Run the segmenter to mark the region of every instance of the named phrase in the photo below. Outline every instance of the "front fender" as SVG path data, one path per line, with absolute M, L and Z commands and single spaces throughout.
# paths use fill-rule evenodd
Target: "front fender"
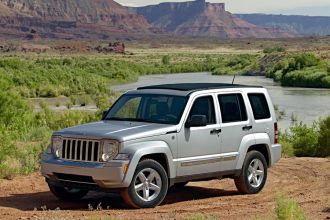
M 166 156 L 168 167 L 168 177 L 170 178 L 174 178 L 176 173 L 175 170 L 175 166 L 174 166 L 172 153 L 167 143 L 163 141 L 146 141 L 148 142 L 143 142 L 132 144 L 128 146 L 125 146 L 125 147 L 122 152 L 123 153 L 127 154 L 132 155 L 130 160 L 129 167 L 123 182 L 123 186 L 128 187 L 130 184 L 132 180 L 134 173 L 139 162 L 142 157 L 147 155 L 154 154 L 163 154 Z

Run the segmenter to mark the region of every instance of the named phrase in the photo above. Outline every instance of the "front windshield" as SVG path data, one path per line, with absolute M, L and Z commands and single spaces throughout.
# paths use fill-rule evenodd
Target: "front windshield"
M 138 95 L 123 95 L 111 108 L 104 120 L 136 121 L 154 123 L 167 124 L 171 124 L 175 125 L 179 123 L 186 104 L 186 97 L 180 96 L 166 95 L 144 94 L 140 94 Z

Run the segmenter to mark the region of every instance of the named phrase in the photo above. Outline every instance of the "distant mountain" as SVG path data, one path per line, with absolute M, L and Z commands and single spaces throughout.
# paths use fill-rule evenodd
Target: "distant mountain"
M 111 35 L 133 33 L 150 33 L 150 25 L 143 16 L 132 13 L 125 7 L 111 0 L 21 0 L 0 0 L 0 36 L 5 35 L 14 36 L 19 35 L 24 36 L 25 32 L 29 32 L 32 30 L 43 37 L 67 38 L 77 38 L 81 37 L 96 38 L 105 38 Z
M 112 0 L 0 0 L 0 37 L 5 38 L 15 38 L 32 40 L 41 38 L 72 39 L 86 38 L 90 39 L 131 38 L 154 36 L 161 34 L 181 36 L 189 36 L 227 38 L 264 38 L 291 37 L 295 35 L 289 31 L 276 27 L 261 27 L 250 23 L 226 11 L 224 3 L 208 3 L 204 0 L 176 3 L 164 3 L 157 5 L 135 8 L 129 8 L 121 5 Z
M 267 27 L 272 27 L 284 29 L 295 33 L 301 35 L 317 35 L 321 36 L 330 35 L 330 17 L 322 16 L 310 16 L 288 15 L 278 15 L 256 14 L 237 14 L 238 17 L 258 26 Z
M 156 5 L 147 6 L 143 7 L 131 8 L 131 11 L 144 16 L 152 26 L 177 35 L 194 36 L 201 36 L 225 38 L 246 38 L 250 37 L 263 38 L 288 37 L 295 36 L 288 31 L 284 31 L 277 27 L 265 28 L 254 25 L 245 21 L 225 10 L 225 3 L 209 3 L 204 0 L 196 0 L 196 1 L 173 3 L 163 3 Z
M 294 8 L 281 10 L 275 10 L 273 14 L 293 15 L 297 15 L 316 16 L 330 16 L 330 3 L 329 5 L 319 6 L 301 7 Z

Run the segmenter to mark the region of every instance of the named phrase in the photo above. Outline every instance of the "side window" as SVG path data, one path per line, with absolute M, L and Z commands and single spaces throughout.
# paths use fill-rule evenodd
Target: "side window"
M 255 93 L 257 94 L 248 94 L 249 99 L 251 104 L 255 120 L 266 119 L 270 118 L 271 117 L 270 112 L 266 98 L 264 94 L 260 93 Z
M 247 114 L 246 109 L 243 98 L 241 94 L 227 94 L 223 95 L 219 95 L 218 98 L 221 110 L 222 122 L 225 123 L 244 121 L 248 120 L 247 119 Z
M 201 97 L 196 99 L 191 110 L 189 115 L 188 120 L 189 121 L 193 115 L 205 115 L 207 119 L 207 124 L 215 124 L 216 122 L 215 116 L 215 112 L 213 100 L 212 96 L 204 96 L 206 97 Z

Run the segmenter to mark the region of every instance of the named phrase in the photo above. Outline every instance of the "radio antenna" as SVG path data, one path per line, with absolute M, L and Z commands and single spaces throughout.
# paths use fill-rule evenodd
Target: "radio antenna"
M 236 76 L 235 74 L 232 81 L 232 84 L 234 84 L 234 83 Z

